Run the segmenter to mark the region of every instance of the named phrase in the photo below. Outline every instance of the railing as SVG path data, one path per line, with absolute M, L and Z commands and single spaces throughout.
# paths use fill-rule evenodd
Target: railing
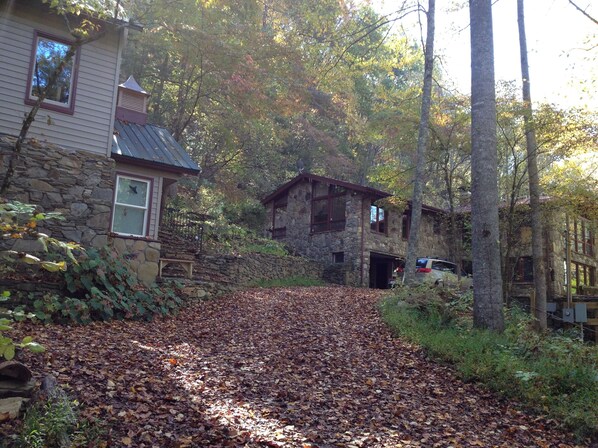
M 187 253 L 193 253 L 197 255 L 203 251 L 204 216 L 197 213 L 182 211 L 172 208 L 166 208 L 163 213 L 160 228 L 161 238 L 163 245 L 169 245 L 171 250 L 175 250 Z

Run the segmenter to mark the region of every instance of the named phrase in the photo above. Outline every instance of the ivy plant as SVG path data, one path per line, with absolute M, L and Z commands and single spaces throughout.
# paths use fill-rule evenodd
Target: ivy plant
M 49 219 L 62 219 L 61 215 L 57 213 L 39 213 L 33 205 L 13 201 L 11 202 L 0 203 L 0 240 L 23 239 L 37 240 L 47 254 L 49 248 L 56 249 L 76 264 L 76 260 L 72 252 L 80 247 L 75 243 L 62 242 L 37 230 L 39 222 Z M 30 314 L 26 314 L 21 310 L 10 310 L 1 306 L 10 300 L 10 291 L 3 291 L 0 296 L 0 359 L 10 360 L 14 358 L 16 348 L 27 349 L 34 352 L 40 352 L 44 350 L 41 345 L 33 341 L 33 337 L 27 336 L 18 342 L 7 334 L 12 328 L 12 323 L 16 320 L 34 317 Z M 0 257 L 9 264 L 17 264 L 21 263 L 38 266 L 42 269 L 52 272 L 65 271 L 67 266 L 66 260 L 52 261 L 21 251 L 7 249 L 0 251 Z

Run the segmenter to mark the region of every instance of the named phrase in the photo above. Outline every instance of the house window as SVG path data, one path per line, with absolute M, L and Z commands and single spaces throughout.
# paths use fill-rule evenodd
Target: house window
M 151 189 L 151 181 L 122 175 L 117 175 L 116 189 L 113 212 L 112 231 L 118 234 L 143 237 L 147 234 L 147 230 Z
M 41 107 L 72 114 L 74 107 L 74 96 L 76 72 L 78 53 L 66 64 L 55 82 L 49 85 L 52 75 L 64 60 L 73 44 L 67 41 L 59 39 L 43 33 L 37 32 L 34 39 L 27 95 L 25 102 L 33 105 L 41 93 L 47 88 L 47 94 Z
M 518 258 L 514 271 L 514 276 L 513 281 L 517 283 L 524 283 L 533 282 L 534 279 L 533 274 L 533 258 L 529 256 L 524 256 Z
M 334 252 L 332 253 L 333 263 L 344 263 L 344 252 Z
M 372 231 L 380 233 L 387 233 L 388 225 L 387 227 L 388 218 L 388 214 L 383 208 L 376 205 L 372 202 L 370 209 L 370 227 Z
M 318 182 L 314 182 L 312 189 L 312 216 L 311 231 L 315 233 L 319 232 L 344 230 L 346 218 L 345 216 L 346 208 L 346 189 L 335 185 Z
M 581 286 L 596 286 L 596 270 L 594 267 L 590 266 L 580 263 L 574 262 L 570 262 L 571 276 L 571 289 L 573 294 L 577 293 L 578 287 Z M 565 260 L 564 262 L 565 280 L 565 285 L 567 282 L 567 265 Z
M 275 200 L 273 204 L 272 227 L 272 238 L 275 239 L 283 238 L 286 236 L 287 208 L 288 196 L 286 195 Z
M 573 251 L 584 255 L 593 256 L 594 252 L 593 241 L 594 237 L 589 221 L 582 219 L 574 219 L 570 226 L 569 232 L 571 240 L 571 247 Z
M 403 240 L 407 240 L 409 236 L 410 226 L 410 215 L 406 213 L 405 212 L 402 216 L 402 222 L 401 235 Z

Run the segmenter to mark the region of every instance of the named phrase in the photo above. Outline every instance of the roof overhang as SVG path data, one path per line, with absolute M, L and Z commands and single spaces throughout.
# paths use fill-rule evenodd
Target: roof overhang
M 303 181 L 314 182 L 312 181 L 327 183 L 340 186 L 352 191 L 356 191 L 367 195 L 376 199 L 380 199 L 391 196 L 391 194 L 371 187 L 363 186 L 358 184 L 317 175 L 309 173 L 302 173 L 283 185 L 260 201 L 265 205 L 276 199 L 285 193 L 294 186 Z
M 283 195 L 294 186 L 303 181 L 314 181 L 327 183 L 341 186 L 349 190 L 358 192 L 376 200 L 392 196 L 392 194 L 381 190 L 349 182 L 322 176 L 315 175 L 310 173 L 302 173 L 281 186 L 273 192 L 261 200 L 262 204 L 265 205 L 275 200 L 279 197 Z M 421 211 L 434 214 L 445 214 L 446 210 L 423 204 Z M 411 208 L 411 200 L 408 201 L 409 208 Z
M 146 168 L 154 169 L 171 173 L 183 175 L 183 174 L 196 175 L 200 173 L 200 169 L 195 169 L 173 166 L 173 165 L 132 157 L 114 153 L 112 153 L 111 156 L 115 161 Z

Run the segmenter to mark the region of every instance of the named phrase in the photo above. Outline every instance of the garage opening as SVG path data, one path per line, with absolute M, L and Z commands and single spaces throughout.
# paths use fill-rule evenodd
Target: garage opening
M 389 288 L 390 283 L 393 271 L 399 264 L 401 260 L 400 258 L 388 255 L 371 252 L 370 257 L 369 288 L 385 289 Z

